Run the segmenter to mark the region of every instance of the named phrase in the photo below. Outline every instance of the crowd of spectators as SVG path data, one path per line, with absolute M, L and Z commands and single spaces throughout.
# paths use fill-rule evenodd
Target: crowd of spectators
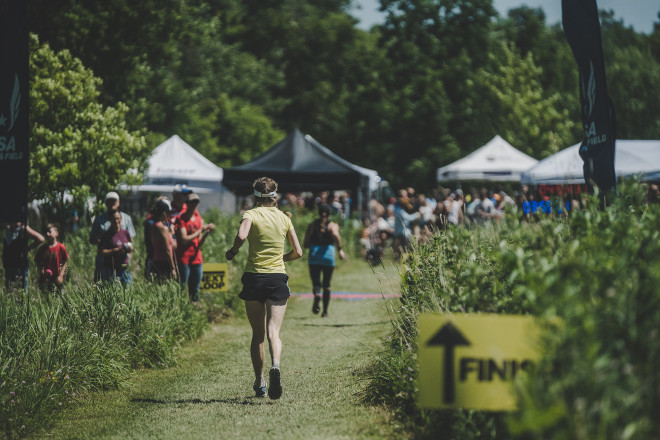
M 514 206 L 516 202 L 503 190 L 489 191 L 484 188 L 470 191 L 467 195 L 459 188 L 453 191 L 446 189 L 437 190 L 428 195 L 416 192 L 414 188 L 410 187 L 398 191 L 397 196 L 384 203 L 374 199 L 369 202 L 368 215 L 363 216 L 364 227 L 361 239 L 362 255 L 371 261 L 379 261 L 386 247 L 391 247 L 396 258 L 409 246 L 415 236 L 416 240 L 424 241 L 437 230 L 443 230 L 449 227 L 456 227 L 460 225 L 485 224 L 503 219 L 508 206 Z
M 435 190 L 430 194 L 416 194 L 415 189 L 411 187 L 399 190 L 397 196 L 384 203 L 377 200 L 370 200 L 367 214 L 362 217 L 363 227 L 360 239 L 362 254 L 365 259 L 375 262 L 379 262 L 387 248 L 391 247 L 395 258 L 399 258 L 402 252 L 409 247 L 414 238 L 424 243 L 435 231 L 460 226 L 487 225 L 502 221 L 508 216 L 515 215 L 516 220 L 526 222 L 533 221 L 540 215 L 568 216 L 571 210 L 579 209 L 584 202 L 584 192 L 574 191 L 575 188 L 560 188 L 554 195 L 534 193 L 525 184 L 511 195 L 501 188 L 493 190 L 472 188 L 467 195 L 459 188 L 453 191 L 446 189 Z M 646 188 L 645 198 L 647 203 L 660 203 L 660 191 L 657 184 L 648 184 Z
M 194 305 L 198 303 L 203 260 L 201 247 L 208 234 L 214 230 L 214 224 L 205 224 L 197 208 L 201 198 L 184 185 L 176 185 L 173 190 L 172 202 L 166 197 L 160 196 L 152 206 L 143 225 L 146 252 L 145 273 L 148 279 L 156 282 L 172 279 L 179 281 L 184 290 L 187 286 L 190 299 Z M 3 265 L 6 289 L 27 289 L 29 269 L 28 253 L 32 247 L 38 246 L 34 260 L 37 266 L 39 286 L 41 290 L 52 292 L 61 291 L 67 270 L 69 256 L 65 245 L 58 241 L 59 229 L 55 224 L 50 223 L 45 227 L 43 235 L 22 222 L 6 224 L 3 248 Z M 104 201 L 106 209 L 94 217 L 89 235 L 89 243 L 97 249 L 95 258 L 93 279 L 94 283 L 116 281 L 125 286 L 132 283 L 130 264 L 134 251 L 133 240 L 136 234 L 131 215 L 120 210 L 120 196 L 114 191 L 106 194 Z
M 524 185 L 510 196 L 502 187 L 494 190 L 472 188 L 466 195 L 461 188 L 453 190 L 439 189 L 427 194 L 418 193 L 411 187 L 400 189 L 396 195 L 386 200 L 371 199 L 361 213 L 361 224 L 360 246 L 363 258 L 375 262 L 381 261 L 386 249 L 391 248 L 395 258 L 399 258 L 414 239 L 424 242 L 436 231 L 459 226 L 487 225 L 504 220 L 514 212 L 516 220 L 532 221 L 540 215 L 566 216 L 583 204 L 584 193 L 555 186 L 551 194 L 531 190 Z M 167 197 L 159 197 L 151 208 L 144 223 L 146 252 L 145 273 L 151 278 L 175 278 L 188 288 L 191 300 L 197 304 L 201 271 L 201 246 L 215 225 L 205 225 L 196 209 L 199 197 L 183 185 L 177 185 L 173 190 L 171 202 Z M 28 273 L 28 250 L 41 245 L 36 261 L 40 285 L 52 290 L 61 288 L 68 257 L 66 249 L 58 240 L 59 230 L 57 226 L 49 223 L 43 229 L 43 235 L 24 223 L 5 224 L 3 260 L 6 287 L 26 288 Z M 110 191 L 105 198 L 106 210 L 95 217 L 89 237 L 90 243 L 98 247 L 94 276 L 94 282 L 117 280 L 124 284 L 132 283 L 128 269 L 133 251 L 132 241 L 136 234 L 130 215 L 119 211 L 119 194 Z M 283 193 L 279 203 L 280 207 L 315 210 L 322 205 L 331 206 L 333 216 L 347 220 L 357 209 L 349 191 L 322 191 L 317 193 Z M 658 184 L 645 184 L 645 203 L 660 203 L 660 190 Z M 242 206 L 241 212 L 251 207 L 248 197 Z M 186 216 L 188 205 L 194 207 Z

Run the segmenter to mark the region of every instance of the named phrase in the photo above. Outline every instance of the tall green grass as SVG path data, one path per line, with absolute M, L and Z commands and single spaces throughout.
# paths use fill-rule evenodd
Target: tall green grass
M 402 302 L 392 313 L 392 331 L 378 360 L 370 373 L 370 384 L 363 398 L 370 403 L 383 403 L 395 408 L 418 438 L 478 438 L 491 439 L 528 438 L 605 439 L 618 438 L 641 439 L 651 438 L 660 431 L 660 422 L 656 416 L 660 395 L 660 372 L 657 368 L 660 351 L 660 289 L 660 207 L 642 204 L 642 188 L 631 183 L 620 186 L 618 198 L 604 210 L 592 199 L 584 210 L 573 211 L 569 219 L 543 217 L 533 224 L 508 223 L 490 228 L 448 230 L 435 236 L 429 243 L 415 247 L 406 262 L 402 282 Z M 467 410 L 439 411 L 422 410 L 417 407 L 416 356 L 417 316 L 424 311 L 447 312 L 480 312 L 537 315 L 545 322 L 545 357 L 536 371 L 518 391 L 520 411 L 508 415 Z M 556 317 L 561 318 L 562 326 L 552 325 Z
M 115 387 L 128 376 L 132 368 L 170 365 L 174 360 L 174 352 L 183 341 L 199 337 L 207 321 L 195 311 L 177 285 L 151 286 L 137 286 L 124 290 L 118 283 L 101 286 L 69 286 L 61 296 L 44 296 L 22 293 L 15 296 L 0 295 L 0 423 L 4 436 L 8 438 L 19 437 L 49 419 L 60 407 L 74 402 L 77 397 L 91 391 Z

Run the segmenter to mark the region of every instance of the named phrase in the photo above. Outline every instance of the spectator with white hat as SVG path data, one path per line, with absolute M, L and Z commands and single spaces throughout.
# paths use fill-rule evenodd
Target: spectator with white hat
M 112 220 L 114 213 L 119 211 L 119 196 L 116 192 L 113 191 L 106 193 L 105 200 L 106 211 L 101 213 L 95 217 L 92 226 L 89 237 L 90 244 L 99 246 L 101 239 L 102 235 L 110 229 L 112 224 Z M 120 212 L 121 220 L 121 229 L 126 229 L 132 239 L 136 234 L 131 217 L 127 214 Z M 101 281 L 101 270 L 103 267 L 103 262 L 104 258 L 102 254 L 102 249 L 99 247 L 95 261 L 94 282 Z

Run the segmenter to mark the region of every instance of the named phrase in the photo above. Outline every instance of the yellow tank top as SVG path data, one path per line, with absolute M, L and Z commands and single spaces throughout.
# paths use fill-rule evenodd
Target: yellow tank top
M 284 244 L 289 230 L 293 228 L 290 218 L 276 207 L 256 207 L 245 212 L 242 218 L 251 220 L 252 224 L 247 238 L 249 246 L 249 252 L 245 272 L 264 273 L 286 273 L 283 258 Z

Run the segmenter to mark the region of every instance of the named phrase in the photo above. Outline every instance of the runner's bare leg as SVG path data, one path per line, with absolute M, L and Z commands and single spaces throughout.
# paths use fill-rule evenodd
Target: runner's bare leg
M 267 300 L 266 304 L 267 314 L 267 334 L 272 363 L 272 366 L 279 367 L 282 348 L 282 344 L 279 335 L 286 309 L 287 303 L 287 299 L 276 301 Z
M 265 304 L 259 301 L 245 301 L 247 315 L 252 329 L 252 337 L 250 349 L 252 363 L 254 370 L 256 383 L 262 384 L 264 364 L 264 343 L 266 324 L 266 309 Z

